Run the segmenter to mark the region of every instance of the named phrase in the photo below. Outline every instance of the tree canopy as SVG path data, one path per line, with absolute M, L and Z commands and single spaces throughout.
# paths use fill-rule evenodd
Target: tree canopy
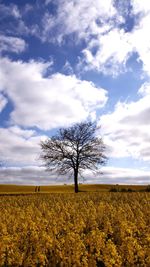
M 106 147 L 101 137 L 96 137 L 96 132 L 97 128 L 95 123 L 91 122 L 81 122 L 67 128 L 60 128 L 56 134 L 50 138 L 47 138 L 47 140 L 41 142 L 41 150 L 42 148 L 41 158 L 44 162 L 45 165 L 48 170 L 53 171 L 53 170 L 60 174 L 68 174 L 69 172 L 73 172 L 74 178 L 75 192 L 78 193 L 78 175 L 86 169 L 95 170 L 99 169 L 101 165 L 105 165 L 107 158 L 105 154 Z

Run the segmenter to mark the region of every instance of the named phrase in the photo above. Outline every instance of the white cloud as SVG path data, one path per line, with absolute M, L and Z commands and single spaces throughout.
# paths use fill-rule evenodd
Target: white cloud
M 101 31 L 97 31 L 96 38 L 95 36 L 90 39 L 87 46 L 83 51 L 84 58 L 82 60 L 83 64 L 87 63 L 86 69 L 90 69 L 93 68 L 106 74 L 117 75 L 121 71 L 125 70 L 126 63 L 129 58 L 132 54 L 136 52 L 138 60 L 142 62 L 143 66 L 143 70 L 150 76 L 150 37 L 149 33 L 150 17 L 150 3 L 146 0 L 144 1 L 136 0 L 131 1 L 133 9 L 130 15 L 134 20 L 135 25 L 133 25 L 133 29 L 126 33 L 126 23 L 124 23 L 124 29 L 119 29 L 121 20 L 122 19 L 123 23 L 124 17 L 120 18 L 115 24 L 108 22 L 103 26 L 100 27 Z M 121 8 L 125 11 L 124 3 L 120 2 L 119 8 Z M 117 15 L 119 18 L 119 10 L 116 10 Z M 124 15 L 127 13 L 122 11 L 121 14 Z
M 27 4 L 21 10 L 15 5 L 5 5 L 1 4 L 1 18 L 11 18 L 12 22 L 12 27 L 8 29 L 5 24 L 6 32 L 5 34 L 3 28 L 2 31 L 0 49 L 4 51 L 12 51 L 16 53 L 22 52 L 25 48 L 25 44 L 21 38 L 13 37 L 14 26 L 16 31 L 15 34 L 19 36 L 29 35 L 33 35 L 39 38 L 44 42 L 58 42 L 60 46 L 65 43 L 65 36 L 70 37 L 70 43 L 72 41 L 77 43 L 84 39 L 85 46 L 81 54 L 79 65 L 82 65 L 82 70 L 95 69 L 105 74 L 116 75 L 122 71 L 126 71 L 126 63 L 128 59 L 133 53 L 137 53 L 137 58 L 143 65 L 143 70 L 150 76 L 150 37 L 149 33 L 150 17 L 150 4 L 148 0 L 131 0 L 131 6 L 129 0 L 127 4 L 122 1 L 104 0 L 106 1 L 98 0 L 91 1 L 89 0 L 83 0 L 79 1 L 73 0 L 56 0 L 54 4 L 52 0 L 44 0 L 45 6 L 52 2 L 56 8 L 54 14 L 49 9 L 51 6 L 46 7 L 45 12 L 43 6 L 39 4 L 34 6 L 38 14 L 40 7 L 41 9 L 41 18 L 38 25 L 33 15 L 33 23 L 28 27 L 28 16 L 26 16 L 26 12 L 33 12 L 33 6 Z M 13 35 L 10 37 L 4 35 L 7 33 Z M 128 31 L 128 26 L 132 28 Z
M 46 170 L 42 167 L 33 166 L 29 166 L 27 167 L 5 167 L 1 168 L 0 173 L 0 184 L 19 184 L 30 185 L 55 184 L 58 182 L 58 183 L 60 182 L 55 178 L 57 177 L 49 174 L 51 173 L 44 171 Z M 59 181 L 61 182 L 62 180 L 63 182 L 63 179 Z
M 43 40 L 57 41 L 61 43 L 65 40 L 65 36 L 75 33 L 75 41 L 77 42 L 83 39 L 87 42 L 85 48 L 82 52 L 84 57 L 80 61 L 79 65 L 83 69 L 87 70 L 92 68 L 102 72 L 106 74 L 111 74 L 116 75 L 117 73 L 122 71 L 125 67 L 126 62 L 130 54 L 134 49 L 131 43 L 129 34 L 122 30 L 118 28 L 120 24 L 124 22 L 124 19 L 122 15 L 120 15 L 118 11 L 114 5 L 114 1 L 110 0 L 101 1 L 97 0 L 93 1 L 92 5 L 90 0 L 83 0 L 79 2 L 73 1 L 63 1 L 63 4 L 61 1 L 57 1 L 57 14 L 55 18 L 47 12 L 46 13 L 43 19 L 43 34 L 42 36 Z M 55 36 L 53 33 L 55 30 Z
M 42 167 L 34 166 L 29 166 L 27 167 L 4 167 L 0 169 L 0 183 L 3 184 L 14 184 L 37 185 L 61 184 L 68 183 L 73 184 L 73 178 L 71 179 L 67 179 L 69 178 L 65 176 L 58 176 L 58 174 L 53 174 L 47 171 Z M 128 168 L 103 167 L 103 175 L 95 176 L 96 175 L 90 172 L 91 171 L 87 171 L 84 175 L 85 178 L 84 183 L 88 183 L 97 184 L 101 183 L 104 184 L 138 184 L 136 185 L 145 184 L 149 184 L 149 180 L 150 172 L 149 170 L 136 170 Z M 83 182 L 83 181 L 80 177 L 79 182 Z
M 150 5 L 149 1 L 133 0 L 131 1 L 131 5 L 129 8 L 129 3 L 126 4 L 119 0 L 118 6 L 113 0 L 102 1 L 96 0 L 91 3 L 91 1 L 84 0 L 77 2 L 73 0 L 71 1 L 63 0 L 65 1 L 57 1 L 57 12 L 55 18 L 47 12 L 46 13 L 43 19 L 43 34 L 41 38 L 45 41 L 57 41 L 62 44 L 65 40 L 65 36 L 72 34 L 75 34 L 75 41 L 78 42 L 82 39 L 86 40 L 86 45 L 83 51 L 83 58 L 80 59 L 80 64 L 85 70 L 90 69 L 95 69 L 106 74 L 116 75 L 122 71 L 126 70 L 126 63 L 128 59 L 133 53 L 137 53 L 137 58 L 143 63 L 143 70 L 150 75 L 150 37 L 149 33 L 150 17 Z M 133 19 L 133 29 L 131 25 L 131 30 L 127 31 L 127 24 L 132 24 Z
M 20 18 L 21 16 L 20 12 L 17 6 L 18 5 L 12 4 L 11 4 L 7 6 L 4 4 L 0 4 L 0 14 L 1 18 L 8 16 L 11 17 L 11 16 L 15 18 L 16 19 Z
M 98 70 L 108 74 L 118 73 L 125 65 L 128 59 L 132 53 L 136 52 L 138 56 L 138 60 L 142 62 L 143 66 L 143 70 L 150 76 L 150 37 L 149 33 L 150 17 L 150 2 L 146 0 L 144 1 L 137 0 L 133 0 L 131 3 L 133 8 L 132 10 L 132 14 L 135 24 L 133 28 L 130 32 L 126 32 L 123 30 L 118 29 L 118 25 L 117 24 L 108 31 L 103 34 L 99 33 L 98 37 L 96 37 L 97 44 L 97 52 L 89 61 L 87 55 L 88 54 L 84 53 L 86 57 L 87 63 L 89 63 L 89 67 L 92 67 Z M 95 44 L 94 44 L 93 39 L 88 45 L 87 49 L 88 53 L 92 55 L 92 50 Z M 124 9 L 124 6 L 121 2 L 121 4 Z M 139 13 L 140 15 L 136 17 Z
M 59 175 L 55 173 L 53 173 L 53 174 L 45 170 L 45 168 L 43 167 L 28 165 L 30 166 L 22 167 L 4 167 L 0 168 L 0 184 L 15 184 L 34 185 L 45 185 L 54 184 L 54 185 L 58 184 L 71 183 L 73 184 L 73 179 L 68 179 L 68 177 Z
M 4 97 L 1 93 L 0 95 L 0 112 L 3 110 L 7 103 L 8 102 L 6 97 Z
M 82 0 L 78 2 L 74 0 L 70 1 L 64 0 L 63 2 L 59 0 L 56 1 L 57 5 L 57 15 L 58 16 L 54 17 L 47 12 L 43 19 L 43 36 L 46 40 L 50 38 L 53 39 L 51 35 L 51 30 L 55 28 L 55 35 L 54 39 L 62 42 L 65 35 L 70 35 L 68 34 L 76 33 L 79 39 L 82 38 L 88 38 L 90 34 L 94 34 L 93 29 L 97 35 L 97 30 L 99 33 L 100 27 L 97 26 L 99 22 L 103 24 L 105 22 L 111 17 L 117 15 L 116 10 L 113 5 L 113 0 L 107 0 L 103 1 L 95 0 L 91 2 L 90 0 Z
M 142 63 L 143 65 L 143 69 L 149 76 L 150 74 L 150 37 L 149 33 L 150 17 L 150 2 L 148 1 L 146 2 L 149 2 L 149 5 L 147 9 L 147 14 L 143 13 L 143 17 L 142 15 L 141 17 L 138 24 L 133 31 L 131 36 L 130 37 L 131 42 L 134 49 L 138 54 L 138 61 L 139 59 Z M 139 5 L 140 12 L 144 12 L 144 5 L 141 9 Z
M 96 175 L 89 170 L 86 170 L 84 174 L 85 179 L 85 183 L 97 184 L 101 183 L 102 184 L 128 184 L 132 185 L 136 184 L 138 185 L 149 184 L 150 170 L 148 169 L 141 169 L 127 168 L 108 166 L 106 166 L 102 168 L 102 174 L 98 174 Z
M 150 9 L 150 2 L 146 0 L 141 0 L 143 1 L 139 0 L 131 0 L 131 2 L 133 9 L 133 13 L 136 14 L 140 13 L 141 15 L 149 13 Z
M 69 40 L 77 43 L 84 39 L 84 48 L 81 52 L 81 57 L 78 65 L 85 70 L 94 69 L 105 74 L 114 75 L 126 70 L 126 62 L 134 52 L 137 54 L 137 58 L 143 65 L 143 70 L 150 76 L 150 37 L 149 33 L 150 17 L 150 4 L 148 0 L 131 0 L 131 5 L 122 1 L 104 0 L 106 1 L 98 0 L 91 1 L 89 0 L 74 1 L 76 0 L 67 1 L 69 0 L 56 0 L 54 4 L 55 8 L 54 15 L 49 8 L 50 6 L 46 7 L 45 13 L 40 4 L 35 6 L 38 13 L 41 6 L 41 21 L 37 26 L 37 22 L 33 18 L 33 22 L 29 28 L 26 13 L 29 11 L 33 12 L 31 5 L 25 5 L 24 9 L 20 9 L 15 5 L 1 5 L 1 17 L 11 17 L 13 21 L 12 22 L 12 29 L 9 29 L 8 33 L 13 35 L 14 26 L 17 24 L 16 34 L 19 36 L 28 35 L 33 35 L 39 38 L 44 42 L 58 42 L 60 46 L 64 44 L 66 36 L 71 38 Z M 25 44 L 22 39 L 15 37 L 6 37 L 3 30 L 3 33 L 0 48 L 2 50 L 8 50 L 18 53 L 25 49 Z M 52 2 L 48 0 L 44 2 L 47 5 Z M 128 31 L 128 26 L 132 28 Z
M 72 75 L 68 76 L 58 73 L 45 77 L 45 75 L 51 63 L 31 61 L 27 63 L 19 61 L 13 62 L 6 58 L 0 59 L 0 88 L 4 90 L 13 103 L 14 109 L 10 115 L 12 123 L 28 127 L 36 126 L 42 129 L 49 129 L 62 126 L 66 126 L 69 124 L 86 119 L 93 111 L 104 106 L 107 100 L 107 93 L 104 89 L 95 87 L 95 85 L 91 82 L 79 80 L 76 76 Z
M 140 169 L 139 170 L 131 168 L 123 168 L 111 167 L 112 166 L 103 168 L 103 170 L 102 183 L 119 184 L 149 184 L 150 170 L 146 170 Z
M 7 164 L 13 164 L 14 166 L 18 164 L 26 165 L 37 164 L 35 165 L 39 165 L 38 158 L 40 154 L 40 140 L 45 137 L 37 135 L 35 131 L 29 130 L 24 130 L 17 126 L 12 126 L 14 127 L 4 128 L 0 128 L 0 160 Z
M 0 35 L 0 52 L 5 51 L 9 52 L 20 53 L 24 51 L 26 49 L 27 45 L 25 41 L 21 38 L 10 36 L 8 36 Z
M 100 125 L 101 123 L 105 142 L 107 143 L 110 149 L 110 155 L 114 157 L 130 157 L 146 161 L 150 161 L 150 134 L 149 136 L 150 128 L 150 119 L 149 121 L 150 113 L 150 105 L 149 107 L 150 99 L 150 84 L 146 83 L 140 88 L 139 92 L 139 96 L 140 96 L 139 100 L 126 103 L 127 102 L 119 102 L 116 104 L 114 112 L 103 115 L 100 119 Z
M 10 6 L 11 8 L 11 12 L 12 16 L 13 16 L 18 19 L 19 18 L 21 18 L 21 15 L 19 10 L 17 6 L 16 5 L 12 5 Z
M 84 49 L 83 51 L 84 57 L 85 55 L 85 60 L 88 65 L 88 68 L 93 68 L 99 71 L 101 71 L 107 74 L 112 74 L 114 75 L 123 70 L 131 52 L 133 51 L 133 48 L 129 37 L 130 33 L 125 33 L 124 30 L 114 29 L 108 33 L 103 35 L 99 35 L 99 37 L 93 42 L 94 41 L 89 42 L 88 48 Z M 97 51 L 94 55 L 92 51 L 96 47 Z

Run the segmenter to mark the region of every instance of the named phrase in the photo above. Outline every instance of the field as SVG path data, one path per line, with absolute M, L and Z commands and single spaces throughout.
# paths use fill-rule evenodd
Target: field
M 111 190 L 112 188 L 126 189 L 130 189 L 136 191 L 143 191 L 148 186 L 146 185 L 124 185 L 96 184 L 79 184 L 79 188 L 80 192 L 103 192 L 101 191 L 107 192 Z M 37 188 L 36 186 L 15 185 L 9 184 L 11 185 L 1 184 L 0 185 L 0 194 L 30 194 L 35 193 L 35 192 Z M 52 185 L 48 186 L 40 186 L 40 192 L 43 193 L 74 193 L 74 185 Z
M 56 187 L 51 188 L 45 187 L 41 187 L 40 193 L 34 193 L 35 187 L 22 187 L 22 190 L 16 186 L 12 186 L 13 190 L 9 191 L 7 186 L 0 186 L 2 194 L 0 197 L 0 227 L 1 231 L 0 242 L 0 266 L 23 266 L 30 267 L 34 266 L 67 267 L 106 267 L 115 267 L 150 266 L 150 193 L 142 192 L 118 193 L 106 192 L 111 188 L 105 188 L 108 186 L 101 186 L 101 192 L 93 185 L 90 189 L 95 192 L 88 192 L 89 186 L 80 186 L 82 192 L 77 194 L 73 194 L 73 186 Z M 61 189 L 63 193 L 47 193 L 51 190 L 55 192 Z M 15 192 L 10 196 L 9 192 Z

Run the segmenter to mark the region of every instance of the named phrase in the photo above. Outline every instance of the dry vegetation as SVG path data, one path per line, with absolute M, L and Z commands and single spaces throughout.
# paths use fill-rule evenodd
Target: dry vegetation
M 82 192 L 96 192 L 109 191 L 115 188 L 116 189 L 130 189 L 134 191 L 144 191 L 147 187 L 147 185 L 124 185 L 96 184 L 79 184 L 79 191 Z M 17 194 L 35 193 L 36 187 L 36 186 L 15 185 L 9 184 L 11 185 L 2 185 L 1 183 L 0 188 L 0 194 L 12 194 L 16 193 Z M 49 186 L 40 186 L 40 193 L 74 193 L 74 185 L 51 185 Z
M 111 267 L 150 266 L 150 193 L 140 192 L 131 193 L 91 192 L 82 193 L 76 194 L 69 193 L 59 194 L 38 194 L 13 196 L 5 195 L 0 197 L 0 229 L 2 229 L 0 240 L 0 266 L 35 266 L 68 267 L 72 266 L 77 267 L 102 267 L 106 266 Z

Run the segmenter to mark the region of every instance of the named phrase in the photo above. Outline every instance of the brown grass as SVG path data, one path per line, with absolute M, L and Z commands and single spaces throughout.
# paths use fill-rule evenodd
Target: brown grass
M 146 185 L 120 185 L 100 184 L 79 184 L 79 191 L 82 192 L 100 192 L 102 191 L 107 192 L 111 190 L 109 189 L 115 188 L 119 188 L 119 190 L 124 189 L 131 189 L 135 191 L 139 191 L 143 190 L 148 186 Z M 36 186 L 22 185 L 13 185 L 1 184 L 0 187 L 0 194 L 30 194 L 35 193 L 35 190 Z M 40 193 L 74 193 L 74 185 L 48 185 L 46 186 L 40 186 Z

